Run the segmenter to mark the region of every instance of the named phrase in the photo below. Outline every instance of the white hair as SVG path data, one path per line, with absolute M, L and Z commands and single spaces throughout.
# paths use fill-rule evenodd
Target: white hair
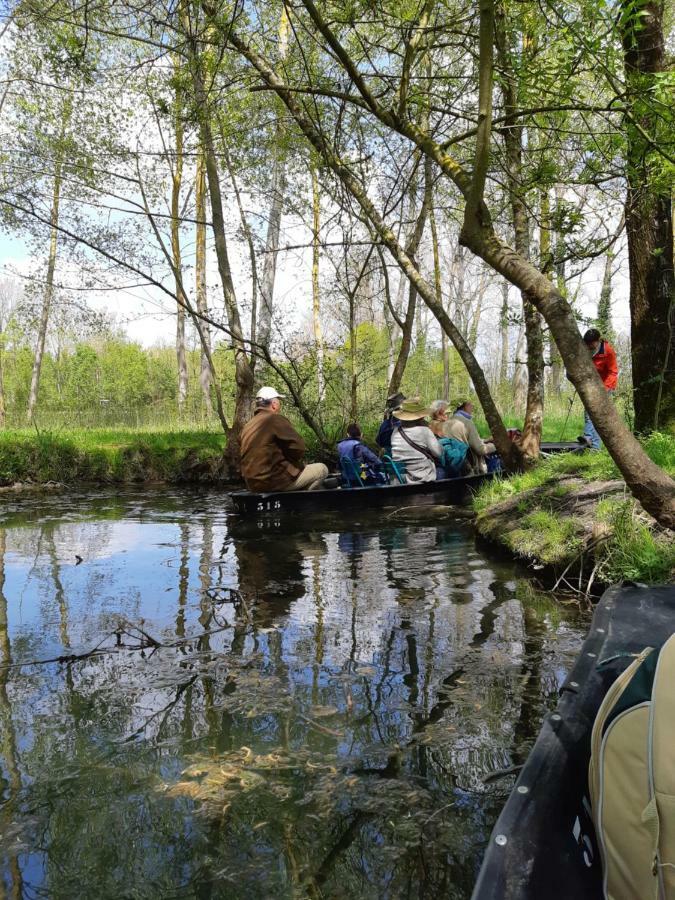
M 448 408 L 449 404 L 447 401 L 438 399 L 432 402 L 429 407 L 431 414 L 432 418 L 435 418 L 439 414 L 443 412 Z

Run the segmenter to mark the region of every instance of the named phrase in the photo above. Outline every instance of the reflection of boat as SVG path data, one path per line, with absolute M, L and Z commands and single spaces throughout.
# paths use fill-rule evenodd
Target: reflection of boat
M 295 491 L 260 493 L 245 491 L 237 491 L 230 494 L 235 512 L 247 515 L 266 513 L 335 510 L 351 508 L 363 509 L 393 505 L 442 504 L 460 504 L 466 501 L 472 492 L 485 481 L 495 477 L 495 472 L 485 474 L 419 483 L 380 485 L 343 489 L 329 489 L 317 491 Z M 550 443 L 541 444 L 541 451 L 545 454 L 578 450 L 582 448 L 580 444 L 569 442 Z
M 292 512 L 372 508 L 392 505 L 441 504 L 458 504 L 464 502 L 473 490 L 485 481 L 494 477 L 494 473 L 419 483 L 367 486 L 358 488 L 260 493 L 245 491 L 234 492 L 230 495 L 235 511 L 241 514 Z
M 473 900 L 571 900 L 589 900 L 603 897 L 600 860 L 590 813 L 587 784 L 591 731 L 595 715 L 609 686 L 645 646 L 660 646 L 675 630 L 675 586 L 646 587 L 631 584 L 608 589 L 597 606 L 588 636 L 575 663 L 561 689 L 561 698 L 556 709 L 546 718 L 538 738 L 493 831 L 473 895 Z

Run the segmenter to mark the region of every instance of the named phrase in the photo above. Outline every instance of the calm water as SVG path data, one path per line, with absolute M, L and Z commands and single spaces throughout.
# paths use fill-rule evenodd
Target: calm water
M 169 898 L 349 898 L 468 897 L 490 829 L 513 779 L 485 777 L 523 760 L 586 629 L 580 616 L 537 593 L 514 567 L 484 557 L 464 523 L 433 514 L 306 518 L 266 530 L 239 522 L 226 511 L 223 494 L 167 490 L 80 495 L 33 500 L 0 500 L 0 886 L 7 897 Z

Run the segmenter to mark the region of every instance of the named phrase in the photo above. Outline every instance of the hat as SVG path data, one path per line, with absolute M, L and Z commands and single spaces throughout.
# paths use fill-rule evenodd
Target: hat
M 255 399 L 259 400 L 270 401 L 277 398 L 283 399 L 285 395 L 280 394 L 274 387 L 264 386 L 259 389 Z
M 413 421 L 424 418 L 430 414 L 429 408 L 422 403 L 419 398 L 413 398 L 408 400 L 404 400 L 398 409 L 394 410 L 393 416 L 402 421 Z
M 406 398 L 404 394 L 399 392 L 388 397 L 386 403 L 386 408 L 392 410 L 398 408 L 401 404 Z

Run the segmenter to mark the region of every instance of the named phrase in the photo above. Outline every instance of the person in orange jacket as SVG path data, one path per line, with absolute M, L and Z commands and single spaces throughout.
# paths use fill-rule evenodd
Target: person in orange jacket
M 592 355 L 593 362 L 607 392 L 612 395 L 617 387 L 618 377 L 618 367 L 616 353 L 613 347 L 604 339 L 596 328 L 591 328 L 584 334 L 583 339 Z M 580 443 L 584 443 L 593 449 L 601 449 L 601 440 L 587 412 L 585 412 L 585 423 L 584 434 L 578 438 Z

